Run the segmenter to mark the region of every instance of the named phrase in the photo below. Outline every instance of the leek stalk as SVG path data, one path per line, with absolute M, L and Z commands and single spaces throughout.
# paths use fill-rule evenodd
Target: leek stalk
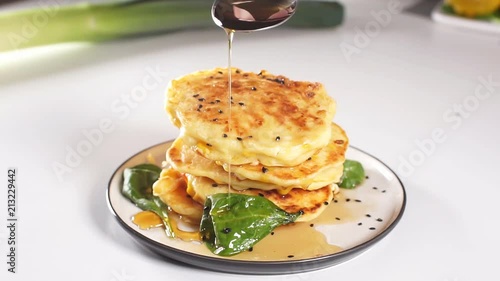
M 68 42 L 100 42 L 120 38 L 168 32 L 184 29 L 209 27 L 214 25 L 210 15 L 212 0 L 154 0 L 118 2 L 99 4 L 84 3 L 64 6 L 59 4 L 58 0 L 49 0 L 37 8 L 28 10 L 0 13 L 0 52 L 37 46 Z M 285 24 L 296 27 L 329 27 L 339 25 L 343 19 L 343 6 L 335 1 L 301 1 L 295 15 Z

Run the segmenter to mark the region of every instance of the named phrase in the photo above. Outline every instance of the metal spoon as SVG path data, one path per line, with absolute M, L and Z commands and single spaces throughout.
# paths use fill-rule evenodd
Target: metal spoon
M 212 7 L 212 18 L 217 25 L 227 30 L 238 31 L 255 31 L 267 29 L 277 26 L 287 21 L 295 12 L 297 5 L 297 0 L 216 0 Z

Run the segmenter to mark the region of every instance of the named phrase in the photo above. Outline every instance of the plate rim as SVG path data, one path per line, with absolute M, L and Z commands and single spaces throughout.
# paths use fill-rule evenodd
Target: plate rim
M 118 172 L 129 160 L 146 151 L 159 146 L 164 145 L 174 140 L 168 140 L 150 146 L 135 153 L 122 162 L 112 173 L 107 185 L 106 192 L 106 200 L 108 208 L 119 224 L 123 228 L 134 238 L 139 239 L 147 244 L 148 248 L 152 251 L 156 253 L 181 262 L 196 266 L 213 271 L 218 271 L 231 273 L 260 275 L 265 274 L 273 274 L 296 273 L 310 271 L 328 267 L 348 260 L 354 257 L 354 254 L 363 252 L 381 240 L 389 234 L 401 220 L 406 209 L 407 197 L 406 191 L 403 183 L 397 174 L 391 168 L 378 158 L 363 150 L 351 145 L 348 147 L 358 151 L 372 158 L 389 170 L 393 174 L 400 185 L 403 197 L 400 210 L 397 216 L 383 231 L 366 241 L 346 250 L 318 257 L 294 260 L 271 261 L 232 260 L 229 258 L 220 258 L 207 256 L 175 248 L 156 241 L 130 227 L 118 214 L 112 204 L 110 192 L 112 182 Z M 312 264 L 317 263 L 317 267 L 307 268 L 301 268 L 295 271 L 283 270 L 262 270 L 262 272 L 258 272 L 250 270 L 231 268 L 231 264 L 238 267 L 245 266 L 278 267 L 287 267 L 299 264 L 304 265 Z M 194 257 L 202 261 L 210 263 L 225 263 L 224 269 L 209 267 L 197 262 L 193 264 L 193 260 L 182 259 L 178 256 L 167 255 L 164 251 L 180 254 L 189 257 Z M 331 260 L 340 260 L 336 263 Z

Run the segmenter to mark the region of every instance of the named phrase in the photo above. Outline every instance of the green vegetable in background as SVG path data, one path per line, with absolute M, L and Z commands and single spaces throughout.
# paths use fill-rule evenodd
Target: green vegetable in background
M 137 206 L 143 210 L 152 211 L 162 218 L 168 236 L 173 237 L 175 236 L 170 225 L 167 212 L 168 206 L 157 197 L 152 194 L 152 186 L 159 177 L 161 170 L 158 166 L 151 164 L 141 164 L 130 168 L 125 168 L 123 175 L 123 179 L 122 194 L 130 200 Z
M 30 47 L 67 42 L 97 42 L 140 35 L 170 32 L 182 29 L 194 28 L 215 27 L 210 14 L 213 1 L 209 0 L 135 0 L 133 1 L 120 1 L 102 4 L 94 4 L 86 3 L 62 6 L 57 2 L 49 2 L 57 5 L 42 5 L 43 7 L 29 10 L 0 13 L 0 52 Z M 285 25 L 299 27 L 326 27 L 337 26 L 342 22 L 344 10 L 342 5 L 336 2 L 327 0 L 317 0 L 307 1 L 301 1 L 295 14 Z
M 344 14 L 344 9 L 341 3 L 327 0 L 317 0 L 307 1 L 301 0 L 298 4 L 296 12 L 284 25 L 295 27 L 307 28 L 330 27 L 338 26 L 343 22 Z
M 210 250 L 217 255 L 228 256 L 234 255 L 243 251 L 247 250 L 263 238 L 272 232 L 278 226 L 294 222 L 303 212 L 299 212 L 291 214 L 284 211 L 267 199 L 259 196 L 252 196 L 240 194 L 225 194 L 222 193 L 208 196 L 205 204 L 204 211 L 200 227 L 201 236 Z
M 348 189 L 352 189 L 354 188 L 363 182 L 365 178 L 365 172 L 363 167 L 361 163 L 357 161 L 351 160 L 345 160 L 344 164 L 343 173 L 339 187 Z

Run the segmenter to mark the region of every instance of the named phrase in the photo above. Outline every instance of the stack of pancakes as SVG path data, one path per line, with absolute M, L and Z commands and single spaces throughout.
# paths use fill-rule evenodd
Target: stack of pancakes
M 204 202 L 209 194 L 235 192 L 265 197 L 287 212 L 304 212 L 297 221 L 308 221 L 318 216 L 332 199 L 342 174 L 348 140 L 344 131 L 332 121 L 336 110 L 335 102 L 327 94 L 321 83 L 295 81 L 263 71 L 257 74 L 232 68 L 232 94 L 229 100 L 227 68 L 196 72 L 172 81 L 169 85 L 166 102 L 166 109 L 173 123 L 182 130 L 180 135 L 173 143 L 167 152 L 167 161 L 170 167 L 165 168 L 152 191 L 179 214 L 195 221 L 200 219 Z M 231 115 L 228 109 L 231 102 Z

